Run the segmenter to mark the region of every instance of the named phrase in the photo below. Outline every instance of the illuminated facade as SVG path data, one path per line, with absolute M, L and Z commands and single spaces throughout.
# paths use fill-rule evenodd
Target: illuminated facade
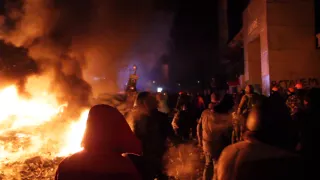
M 296 82 L 300 82 L 307 86 L 318 86 L 320 81 L 320 51 L 316 45 L 317 39 L 315 29 L 315 0 L 252 0 L 243 13 L 243 27 L 241 32 L 244 49 L 245 69 L 244 78 L 246 83 L 253 84 L 260 88 L 263 94 L 268 95 L 271 87 L 276 85 L 285 88 L 294 86 Z

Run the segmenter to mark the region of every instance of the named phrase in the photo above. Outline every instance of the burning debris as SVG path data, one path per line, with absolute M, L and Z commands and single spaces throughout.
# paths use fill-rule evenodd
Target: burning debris
M 53 179 L 55 171 L 58 165 L 62 158 L 52 156 L 50 149 L 45 149 L 46 145 L 42 144 L 41 149 L 37 149 L 33 146 L 35 142 L 41 143 L 41 138 L 35 134 L 28 132 L 24 131 L 9 131 L 9 132 L 1 134 L 0 139 L 1 154 L 0 175 L 0 179 L 12 180 L 15 179 Z M 57 142 L 47 141 L 46 143 L 53 145 L 58 143 Z M 39 150 L 32 152 L 32 149 Z M 22 156 L 26 156 L 25 158 Z
M 22 162 L 17 162 L 6 164 L 5 165 L 1 167 L 0 174 L 0 179 L 11 180 L 15 180 L 19 179 L 26 180 L 54 180 L 55 174 L 55 172 L 59 164 L 59 163 L 64 159 L 59 157 L 52 159 L 50 159 L 44 158 L 40 156 L 37 156 L 26 160 Z
M 17 86 L 12 85 L 0 90 L 0 107 L 2 110 L 0 114 L 0 173 L 2 179 L 52 179 L 55 170 L 61 158 L 58 157 L 63 157 L 81 150 L 81 142 L 85 129 L 88 110 L 84 110 L 78 120 L 74 121 L 62 110 L 68 105 L 58 103 L 54 94 L 40 93 L 44 87 L 38 89 L 33 86 L 29 97 L 24 97 L 19 95 Z M 29 84 L 37 79 L 30 79 L 27 83 L 27 90 L 30 90 Z
M 91 100 L 93 91 L 87 77 L 103 75 L 108 77 L 112 83 L 106 84 L 106 90 L 113 93 L 117 91 L 116 85 L 118 66 L 123 64 L 122 60 L 125 53 L 139 35 L 140 31 L 148 20 L 152 4 L 150 0 L 18 0 L 13 1 L 6 1 L 5 14 L 0 16 L 0 38 L 3 46 L 14 46 L 5 58 L 0 52 L 0 65 L 3 70 L 4 80 L 11 78 L 6 84 L 1 84 L 0 93 L 0 179 L 53 179 L 55 170 L 62 157 L 81 150 L 81 141 L 86 126 L 87 110 L 92 104 Z M 122 98 L 109 97 L 103 101 L 112 104 L 125 114 L 128 109 Z M 18 49 L 23 52 L 22 56 L 28 58 L 18 58 L 17 63 L 12 63 L 14 57 L 10 56 Z M 23 70 L 28 72 L 18 74 Z

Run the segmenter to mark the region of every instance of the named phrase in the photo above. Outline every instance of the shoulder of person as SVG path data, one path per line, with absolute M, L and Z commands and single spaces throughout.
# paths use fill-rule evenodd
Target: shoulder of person
M 242 97 L 242 99 L 248 99 L 250 96 L 248 94 L 244 94 Z
M 213 115 L 214 113 L 215 112 L 209 109 L 205 109 L 202 113 L 202 115 Z
M 58 167 L 57 172 L 57 173 L 59 172 L 70 171 L 68 170 L 72 169 L 76 168 L 77 162 L 77 161 L 82 158 L 81 157 L 83 153 L 79 152 L 69 156 L 62 160 Z
M 236 153 L 242 150 L 243 149 L 244 149 L 250 145 L 250 143 L 246 141 L 240 141 L 242 142 L 238 142 L 234 144 L 232 144 L 226 147 L 223 151 L 224 152 L 230 154 L 228 153 L 232 154 Z
M 228 146 L 223 150 L 218 160 L 216 170 L 217 168 L 217 173 L 216 175 L 219 180 L 227 179 L 231 178 L 232 177 L 234 172 L 230 172 L 231 169 L 233 171 L 236 166 L 236 162 L 238 158 L 239 154 L 239 152 L 243 147 L 247 146 L 248 142 L 242 141 Z M 230 177 L 229 178 L 225 178 L 228 177 Z

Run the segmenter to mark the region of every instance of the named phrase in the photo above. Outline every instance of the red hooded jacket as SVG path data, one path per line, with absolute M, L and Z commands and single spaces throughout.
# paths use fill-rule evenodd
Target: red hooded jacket
M 58 180 L 96 180 L 100 179 L 117 180 L 128 179 L 137 180 L 141 178 L 136 168 L 130 160 L 122 156 L 123 153 L 142 154 L 142 149 L 140 141 L 135 137 L 122 114 L 116 109 L 107 105 L 97 105 L 92 107 L 89 113 L 88 117 L 86 130 L 83 141 L 84 150 L 69 157 L 62 161 L 57 170 L 55 179 Z

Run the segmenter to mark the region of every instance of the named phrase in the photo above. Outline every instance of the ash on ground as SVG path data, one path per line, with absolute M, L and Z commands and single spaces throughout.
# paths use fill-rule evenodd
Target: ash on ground
M 165 160 L 166 164 L 165 168 L 166 170 L 166 174 L 171 178 L 169 179 L 182 180 L 198 180 L 202 179 L 202 175 L 204 166 L 204 156 L 201 148 L 197 147 L 195 142 L 193 140 L 192 142 L 188 142 L 183 144 L 175 145 L 171 145 L 168 150 L 165 156 Z
M 22 162 L 19 162 L 9 163 L 2 166 L 0 172 L 0 179 L 3 180 L 54 180 L 56 170 L 59 164 L 63 159 L 64 158 L 60 158 L 48 159 L 38 156 L 34 157 L 26 160 Z
M 53 157 L 51 156 L 51 152 L 44 146 L 37 150 L 40 152 L 29 153 L 31 154 L 25 154 L 26 157 L 21 157 L 21 152 L 27 151 L 31 143 L 32 134 L 21 131 L 11 131 L 5 134 L 1 134 L 0 139 L 0 143 L 3 151 L 7 151 L 12 155 L 16 154 L 16 156 L 10 158 L 18 159 L 14 162 L 11 160 L 14 160 L 9 158 L 7 162 L 6 159 L 2 159 L 0 166 L 0 180 L 54 180 L 55 172 L 59 164 L 63 158 Z M 48 144 L 56 144 L 56 142 L 47 141 Z M 54 150 L 53 146 L 50 146 L 52 151 Z M 39 137 L 38 133 L 35 137 Z M 38 155 L 41 154 L 41 156 Z

